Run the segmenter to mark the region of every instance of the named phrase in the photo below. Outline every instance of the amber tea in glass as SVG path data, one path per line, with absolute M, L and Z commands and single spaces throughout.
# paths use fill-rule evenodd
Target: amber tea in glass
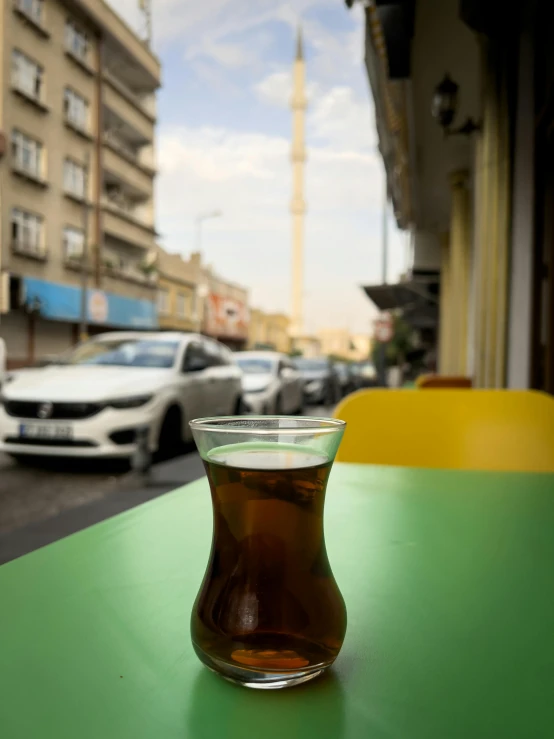
M 242 417 L 193 420 L 191 426 L 210 482 L 214 519 L 213 542 L 207 570 L 192 612 L 191 629 L 194 649 L 203 663 L 228 679 L 250 687 L 277 688 L 298 684 L 316 677 L 332 664 L 340 651 L 346 631 L 346 609 L 327 557 L 323 529 L 324 500 L 329 473 L 344 430 L 344 423 L 336 420 L 289 417 Z

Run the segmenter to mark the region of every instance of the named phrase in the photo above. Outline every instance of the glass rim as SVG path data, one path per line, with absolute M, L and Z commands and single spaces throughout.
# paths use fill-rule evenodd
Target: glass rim
M 343 420 L 326 417 L 271 415 L 242 415 L 238 416 L 219 416 L 200 418 L 190 421 L 189 425 L 193 430 L 240 434 L 254 433 L 258 435 L 274 435 L 283 433 L 309 436 L 333 433 L 344 430 L 347 424 Z M 284 420 L 300 423 L 293 425 L 273 427 L 237 425 L 233 427 L 233 422 L 263 421 L 269 422 Z M 307 425 L 301 425 L 303 421 Z

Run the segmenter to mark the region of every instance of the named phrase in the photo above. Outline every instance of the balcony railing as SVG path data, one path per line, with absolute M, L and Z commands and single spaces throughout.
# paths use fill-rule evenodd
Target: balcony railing
M 112 72 L 106 68 L 103 71 L 104 80 L 110 84 L 120 94 L 130 103 L 146 115 L 152 121 L 156 121 L 156 106 L 155 95 L 151 94 L 143 96 L 138 95 L 128 87 Z
M 43 245 L 39 244 L 32 240 L 28 240 L 23 238 L 24 239 L 16 239 L 12 241 L 12 249 L 13 253 L 18 255 L 32 258 L 41 261 L 45 261 L 48 255 L 46 249 Z
M 107 129 L 103 135 L 103 140 L 105 144 L 123 156 L 128 161 L 145 170 L 149 173 L 155 173 L 155 168 L 152 156 L 147 156 L 144 152 L 130 145 L 126 142 L 116 133 Z

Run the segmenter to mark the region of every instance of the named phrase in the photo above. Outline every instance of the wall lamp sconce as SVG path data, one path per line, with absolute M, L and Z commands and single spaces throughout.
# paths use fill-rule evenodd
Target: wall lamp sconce
M 451 128 L 453 122 L 456 115 L 458 104 L 458 93 L 459 87 L 457 83 L 452 80 L 448 74 L 445 74 L 444 78 L 436 87 L 434 91 L 432 102 L 431 112 L 434 119 L 443 129 L 445 136 L 456 135 L 462 134 L 468 136 L 481 129 L 481 123 L 475 121 L 470 116 L 459 128 Z

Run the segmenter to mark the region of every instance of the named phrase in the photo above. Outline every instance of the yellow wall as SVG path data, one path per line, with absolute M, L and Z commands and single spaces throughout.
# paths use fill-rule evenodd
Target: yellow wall
M 192 286 L 181 283 L 166 276 L 160 275 L 158 282 L 158 291 L 167 290 L 169 297 L 168 313 L 163 314 L 158 311 L 158 315 L 160 328 L 183 331 L 195 331 L 198 327 L 197 323 L 194 318 L 195 302 L 195 291 Z M 179 294 L 185 295 L 188 308 L 187 315 L 184 317 L 177 315 L 177 304 Z
M 289 335 L 290 327 L 290 321 L 289 317 L 283 314 L 268 314 L 258 309 L 251 309 L 250 313 L 249 334 L 248 346 L 252 349 L 260 345 L 271 346 L 277 351 L 284 353 L 289 353 L 291 347 Z
M 476 160 L 476 183 L 480 196 L 476 203 L 476 212 L 475 295 L 475 382 L 478 387 L 505 387 L 506 332 L 508 313 L 508 276 L 510 201 L 510 148 L 508 124 L 509 120 L 506 90 L 506 77 L 507 60 L 503 55 L 490 49 L 485 52 L 483 61 L 485 86 L 484 93 L 483 127 L 478 142 Z
M 452 198 L 450 232 L 443 239 L 441 255 L 441 285 L 439 370 L 442 375 L 467 375 L 467 356 L 470 278 L 471 242 L 472 226 L 468 186 L 468 171 L 462 170 L 451 173 L 450 180 Z
M 476 194 L 475 213 L 471 213 L 467 175 L 463 171 L 451 175 L 452 199 L 450 235 L 443 245 L 441 273 L 440 338 L 439 371 L 447 375 L 471 375 L 476 387 L 501 388 L 506 386 L 506 337 L 508 317 L 508 281 L 510 205 L 510 161 L 509 120 L 506 87 L 507 60 L 501 51 L 484 48 L 482 64 L 484 84 L 482 129 L 475 137 L 474 186 Z M 472 238 L 474 243 L 473 259 L 471 253 Z

